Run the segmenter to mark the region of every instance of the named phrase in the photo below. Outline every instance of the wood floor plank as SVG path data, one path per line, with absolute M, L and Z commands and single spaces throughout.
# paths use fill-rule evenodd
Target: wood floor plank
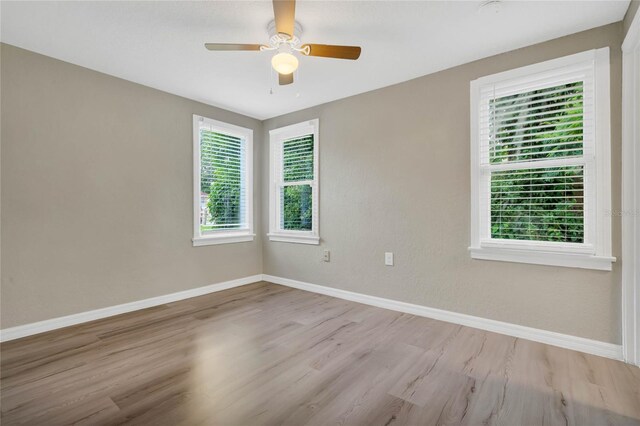
M 640 425 L 640 370 L 620 362 L 529 341 L 261 282 L 0 344 L 0 408 L 2 424 L 179 425 L 443 425 L 449 424 L 480 425 Z

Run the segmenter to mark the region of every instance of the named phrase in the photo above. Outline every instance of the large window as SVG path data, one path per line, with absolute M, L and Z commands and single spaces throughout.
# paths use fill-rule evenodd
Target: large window
M 193 241 L 194 245 L 203 245 L 249 241 L 253 240 L 252 203 L 252 130 L 194 115 L 193 121 L 194 153 L 194 230 Z
M 269 236 L 270 240 L 275 241 L 315 244 L 319 244 L 318 221 L 318 119 L 270 131 L 270 155 L 271 160 L 270 181 L 270 225 Z
M 575 55 L 478 79 L 471 83 L 472 220 L 471 255 L 475 258 L 611 270 L 612 261 L 610 235 L 610 159 L 609 54 L 606 48 Z

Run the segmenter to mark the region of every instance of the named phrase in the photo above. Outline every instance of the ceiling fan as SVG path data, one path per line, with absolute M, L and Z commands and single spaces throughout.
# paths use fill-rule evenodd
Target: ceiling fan
M 302 44 L 298 36 L 302 30 L 295 20 L 295 0 L 273 0 L 273 5 L 275 20 L 270 24 L 268 29 L 271 36 L 268 45 L 256 44 L 210 43 L 205 43 L 206 49 L 214 51 L 278 51 L 272 58 L 271 63 L 273 68 L 279 73 L 279 85 L 287 85 L 293 83 L 293 72 L 298 68 L 299 62 L 297 58 L 293 53 L 297 52 L 306 56 L 311 56 L 355 60 L 359 58 L 362 47 L 319 44 Z

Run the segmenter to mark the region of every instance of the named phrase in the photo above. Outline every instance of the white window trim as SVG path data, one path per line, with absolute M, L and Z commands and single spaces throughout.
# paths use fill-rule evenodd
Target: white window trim
M 320 241 L 319 230 L 319 119 L 315 119 L 276 129 L 270 130 L 270 164 L 269 187 L 269 231 L 267 235 L 271 241 L 318 245 Z M 314 180 L 305 182 L 310 184 L 312 188 L 312 231 L 287 231 L 279 229 L 280 210 L 279 205 L 279 184 L 276 180 L 282 159 L 280 147 L 283 141 L 308 134 L 314 134 Z
M 202 246 L 253 241 L 255 236 L 253 221 L 253 130 L 193 114 L 193 234 L 192 241 L 194 246 Z M 247 201 L 246 210 L 248 229 L 240 230 L 218 230 L 209 232 L 201 235 L 200 228 L 200 158 L 200 122 L 204 122 L 220 132 L 245 139 L 246 171 L 246 187 Z
M 610 131 L 610 92 L 609 47 L 580 53 L 500 73 L 480 78 L 471 82 L 471 106 L 470 111 L 471 133 L 471 244 L 469 248 L 471 258 L 476 259 L 513 262 L 603 270 L 610 271 L 616 259 L 611 256 L 611 176 Z M 489 225 L 480 219 L 487 216 L 480 210 L 487 208 L 487 200 L 482 199 L 480 188 L 481 183 L 479 126 L 480 90 L 483 86 L 532 76 L 532 75 L 552 72 L 556 69 L 580 65 L 587 63 L 594 63 L 595 112 L 595 174 L 598 178 L 595 184 L 595 196 L 596 204 L 593 215 L 589 216 L 595 223 L 588 224 L 585 216 L 585 233 L 589 227 L 593 232 L 589 244 L 557 243 L 493 240 L 489 238 L 482 238 L 483 228 Z

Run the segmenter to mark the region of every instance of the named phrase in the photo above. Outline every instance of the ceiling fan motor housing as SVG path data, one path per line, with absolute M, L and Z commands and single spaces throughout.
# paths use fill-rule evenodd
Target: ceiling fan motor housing
M 300 38 L 302 34 L 302 27 L 299 22 L 295 21 L 294 26 L 294 33 L 290 39 L 287 35 L 278 33 L 276 29 L 275 20 L 273 20 L 267 25 L 267 30 L 270 38 L 269 40 L 271 46 L 276 48 L 285 43 L 293 47 L 297 47 L 301 43 Z

